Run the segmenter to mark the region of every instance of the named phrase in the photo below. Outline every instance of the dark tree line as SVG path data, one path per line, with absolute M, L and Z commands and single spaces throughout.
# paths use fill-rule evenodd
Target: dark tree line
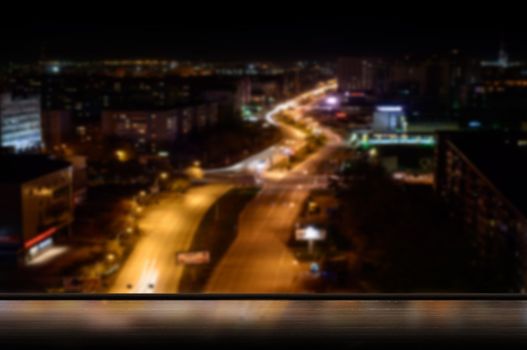
M 342 182 L 339 191 L 340 207 L 333 219 L 333 224 L 337 233 L 347 242 L 354 256 L 354 267 L 348 266 L 345 287 L 355 287 L 364 282 L 374 290 L 382 292 L 508 292 L 514 289 L 513 272 L 516 268 L 512 260 L 507 258 L 511 253 L 496 240 L 491 243 L 495 248 L 491 260 L 482 258 L 475 234 L 466 229 L 449 214 L 448 207 L 435 194 L 431 188 L 402 185 L 393 181 L 381 167 L 362 160 L 353 160 L 341 174 Z

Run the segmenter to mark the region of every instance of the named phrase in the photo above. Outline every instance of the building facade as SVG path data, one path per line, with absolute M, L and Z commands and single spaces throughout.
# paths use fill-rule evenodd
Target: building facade
M 17 152 L 40 148 L 42 144 L 42 132 L 40 106 L 40 99 L 37 97 L 13 97 L 11 94 L 5 93 L 0 95 L 0 147 L 12 148 Z
M 194 132 L 198 132 L 206 128 L 214 126 L 218 123 L 218 107 L 214 104 L 201 104 L 197 105 L 188 105 L 167 110 L 107 110 L 102 113 L 102 130 L 105 137 L 132 141 L 139 147 L 143 147 L 155 153 L 161 146 L 168 146 L 172 144 L 177 140 L 185 137 Z
M 524 182 L 527 175 L 527 170 L 521 168 L 518 164 L 527 159 L 527 135 L 452 133 L 439 133 L 436 154 L 435 188 L 448 204 L 452 214 L 459 219 L 466 229 L 476 234 L 481 255 L 495 260 L 498 248 L 507 252 L 505 259 L 519 260 L 521 268 L 518 283 L 522 289 L 526 280 L 527 256 L 527 192 L 524 188 Z
M 29 260 L 35 257 L 42 251 L 53 244 L 53 236 L 66 229 L 73 222 L 72 166 L 67 162 L 51 159 L 41 155 L 0 155 L 0 161 L 3 171 L 0 175 L 0 213 L 0 257 L 11 260 L 22 258 Z
M 376 133 L 396 133 L 405 132 L 407 128 L 406 118 L 404 112 L 403 106 L 391 105 L 380 105 L 376 106 L 374 114 L 373 113 L 372 131 Z

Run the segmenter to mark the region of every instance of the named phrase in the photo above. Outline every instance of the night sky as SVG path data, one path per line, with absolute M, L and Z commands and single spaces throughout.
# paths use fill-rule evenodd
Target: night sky
M 297 11 L 273 7 L 273 3 L 253 2 L 246 6 L 211 7 L 203 1 L 202 6 L 172 6 L 165 11 L 142 9 L 143 3 L 134 10 L 113 7 L 103 11 L 107 7 L 91 6 L 89 11 L 81 7 L 70 14 L 54 13 L 48 8 L 21 16 L 15 15 L 0 24 L 3 35 L 0 45 L 1 54 L 0 61 L 29 61 L 41 58 L 54 59 L 140 58 L 159 57 L 180 59 L 227 60 L 246 59 L 332 59 L 339 55 L 352 54 L 390 54 L 445 52 L 455 47 L 466 53 L 491 57 L 496 55 L 501 38 L 504 38 L 512 58 L 527 56 L 527 28 L 519 14 L 498 12 L 463 14 L 430 8 L 412 12 L 403 11 L 403 15 L 371 15 L 372 11 L 353 10 L 337 4 L 327 6 L 323 9 L 306 5 Z M 348 13 L 365 13 L 368 15 L 348 15 Z

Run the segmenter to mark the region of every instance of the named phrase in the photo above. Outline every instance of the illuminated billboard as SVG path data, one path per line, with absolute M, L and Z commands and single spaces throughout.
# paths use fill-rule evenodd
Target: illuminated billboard
M 178 264 L 185 265 L 197 265 L 206 264 L 210 262 L 210 255 L 209 251 L 195 251 L 193 252 L 182 252 L 178 253 L 176 259 Z

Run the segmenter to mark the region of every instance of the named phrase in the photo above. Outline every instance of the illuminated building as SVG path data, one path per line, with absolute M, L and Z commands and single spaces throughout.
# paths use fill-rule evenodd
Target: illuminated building
M 380 133 L 405 132 L 407 129 L 407 124 L 406 120 L 402 106 L 392 105 L 381 105 L 376 107 L 373 117 L 372 131 L 376 133 Z
M 12 148 L 17 152 L 39 148 L 42 143 L 41 116 L 40 111 L 40 101 L 38 97 L 20 98 L 14 97 L 10 94 L 0 94 L 0 146 L 8 148 Z
M 462 119 L 463 125 L 470 128 L 504 130 L 519 130 L 527 118 L 527 63 L 518 61 L 510 61 L 508 55 L 502 46 L 497 61 L 481 61 L 481 79 L 470 85 L 467 94 L 467 107 Z
M 516 62 L 510 61 L 509 56 L 506 50 L 505 51 L 505 46 L 503 42 L 502 41 L 499 52 L 497 60 L 493 61 L 482 61 L 481 64 L 484 67 L 495 67 L 504 69 L 516 66 L 524 65 L 524 63 L 522 62 Z
M 66 111 L 70 113 L 71 120 L 81 124 L 99 121 L 103 110 L 139 110 L 168 109 L 176 107 L 180 104 L 200 102 L 217 103 L 221 119 L 241 117 L 244 106 L 270 104 L 280 99 L 292 96 L 333 75 L 332 70 L 326 65 L 312 63 L 299 66 L 295 63 L 223 63 L 187 62 L 163 60 L 111 60 L 90 62 L 42 61 L 37 72 L 24 66 L 19 69 L 10 86 L 21 94 L 37 91 L 42 93 L 42 111 Z
M 166 146 L 172 144 L 178 139 L 212 126 L 218 123 L 218 107 L 214 104 L 200 104 L 196 105 L 186 105 L 171 109 L 151 110 L 108 110 L 103 112 L 102 117 L 102 128 L 104 136 L 108 138 L 112 138 L 130 140 L 152 152 L 157 152 L 159 146 Z
M 30 260 L 42 251 L 53 244 L 53 236 L 67 228 L 73 219 L 72 180 L 72 167 L 68 162 L 51 159 L 42 155 L 0 155 L 0 162 L 2 169 L 0 173 L 0 213 L 0 258 L 15 260 L 18 256 Z

